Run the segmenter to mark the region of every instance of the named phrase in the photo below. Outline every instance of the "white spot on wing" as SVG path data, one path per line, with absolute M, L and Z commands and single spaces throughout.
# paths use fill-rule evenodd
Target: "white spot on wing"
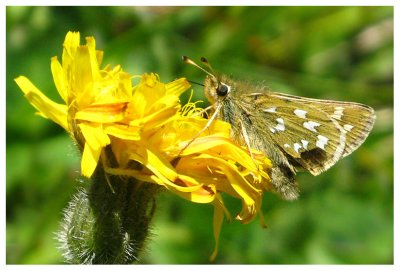
M 262 110 L 265 112 L 272 113 L 276 113 L 276 107 L 272 107 L 270 108 Z
M 275 127 L 276 130 L 280 131 L 284 131 L 285 129 L 285 127 L 284 122 L 282 118 L 277 118 L 276 121 L 277 121 L 277 125 Z
M 345 131 L 346 130 L 348 132 L 350 132 L 354 126 L 349 124 L 345 124 L 343 127 Z
M 272 133 L 275 133 L 277 131 L 275 129 L 270 127 L 271 128 L 269 128 Z
M 327 143 L 329 139 L 327 137 L 320 135 L 317 136 L 318 139 L 316 143 L 316 146 L 320 148 L 321 149 L 325 150 L 325 146 Z
M 314 128 L 320 126 L 320 123 L 319 123 L 312 121 L 308 121 L 303 123 L 303 127 L 311 131 L 316 132 L 318 131 Z
M 285 148 L 290 148 L 290 145 L 286 143 L 284 145 Z
M 306 140 L 301 140 L 301 142 L 303 146 L 304 149 L 307 149 L 309 142 Z
M 302 147 L 299 143 L 295 142 L 297 143 L 294 143 L 294 150 L 298 153 L 299 153 L 299 149 Z
M 306 111 L 299 109 L 295 109 L 294 112 L 295 115 L 301 118 L 306 118 L 307 111 Z
M 335 107 L 335 110 L 332 116 L 332 117 L 336 119 L 341 120 L 341 118 L 343 115 L 344 108 L 340 106 L 339 107 Z

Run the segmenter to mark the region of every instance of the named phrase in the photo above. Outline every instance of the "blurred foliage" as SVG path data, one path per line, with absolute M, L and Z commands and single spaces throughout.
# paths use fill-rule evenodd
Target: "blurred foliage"
M 62 259 L 55 247 L 54 233 L 58 228 L 61 212 L 79 185 L 79 156 L 67 134 L 57 125 L 37 116 L 13 81 L 18 75 L 27 75 L 47 96 L 60 101 L 52 80 L 50 69 L 50 57 L 61 54 L 64 37 L 68 30 L 80 31 L 82 37 L 94 35 L 99 49 L 106 51 L 104 63 L 119 64 L 130 73 L 157 72 L 165 83 L 181 76 L 201 83 L 204 73 L 181 62 L 180 57 L 185 54 L 196 60 L 205 55 L 209 59 L 215 70 L 233 75 L 238 78 L 265 84 L 278 91 L 309 97 L 356 101 L 370 105 L 377 110 L 377 122 L 370 136 L 361 148 L 326 173 L 314 178 L 306 173 L 298 175 L 302 193 L 301 198 L 294 202 L 284 202 L 271 193 L 264 196 L 263 209 L 269 229 L 262 229 L 257 220 L 245 226 L 235 221 L 223 226 L 217 263 L 297 264 L 393 264 L 393 7 L 7 7 L 6 12 L 6 73 L 7 98 L 6 121 L 6 194 L 6 234 L 6 260 L 8 264 L 47 263 L 61 263 Z M 190 203 L 168 193 L 159 195 L 157 212 L 153 227 L 153 236 L 142 263 L 207 263 L 214 244 L 212 229 L 212 207 Z M 201 87 L 194 85 L 194 100 L 204 100 Z M 226 199 L 231 209 L 238 207 L 238 201 Z

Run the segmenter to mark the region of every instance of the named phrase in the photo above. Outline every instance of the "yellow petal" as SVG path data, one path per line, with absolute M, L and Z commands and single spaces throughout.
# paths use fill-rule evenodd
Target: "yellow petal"
M 176 126 L 177 133 L 181 135 L 180 138 L 180 146 L 181 148 L 185 147 L 188 142 L 184 142 L 185 140 L 190 141 L 192 140 L 194 136 L 198 136 L 198 132 L 204 128 L 207 124 L 208 120 L 198 117 L 188 117 L 182 116 L 177 119 Z M 222 138 L 226 142 L 230 145 L 234 145 L 230 139 L 230 129 L 231 127 L 229 123 L 217 120 L 217 121 L 212 122 L 210 126 L 192 143 L 201 144 L 208 140 L 210 144 L 213 140 L 213 146 L 217 146 L 221 144 L 218 140 Z M 192 151 L 185 150 L 187 154 L 193 153 L 200 152 L 193 148 Z M 202 139 L 200 138 L 204 137 L 211 135 L 215 137 L 215 142 L 213 137 L 209 137 Z M 199 150 L 202 148 L 199 145 Z M 201 146 L 203 147 L 208 148 L 207 146 Z M 209 144 L 205 144 L 209 146 Z
M 97 125 L 97 126 L 84 123 L 81 123 L 78 125 L 80 129 L 81 130 L 86 142 L 94 149 L 96 150 L 104 147 L 109 144 L 110 144 L 110 140 L 108 136 L 103 129 L 101 125 Z
M 217 255 L 218 251 L 219 241 L 219 236 L 221 231 L 224 215 L 224 211 L 223 204 L 220 200 L 215 200 L 213 205 L 214 205 L 213 225 L 213 229 L 215 242 L 214 250 L 211 256 L 210 257 L 210 261 L 214 261 Z
M 106 126 L 104 129 L 107 134 L 110 135 L 114 136 L 121 139 L 128 140 L 132 140 L 136 141 L 140 140 L 140 127 L 128 126 L 113 124 L 115 125 L 110 126 Z
M 96 50 L 96 57 L 98 65 L 100 66 L 102 62 L 103 58 L 104 52 L 100 50 Z
M 106 172 L 113 175 L 130 176 L 142 181 L 146 182 L 155 183 L 164 187 L 183 197 L 188 200 L 190 199 L 192 193 L 197 191 L 202 188 L 202 184 L 200 184 L 188 187 L 183 187 L 175 184 L 161 175 L 155 175 L 151 172 L 146 172 L 142 170 L 125 169 L 105 167 Z M 207 203 L 213 200 L 208 200 L 200 203 Z
M 65 77 L 64 71 L 63 68 L 56 57 L 52 57 L 51 60 L 51 70 L 53 77 L 54 82 L 59 93 L 62 98 L 67 105 L 68 103 L 68 83 Z
M 232 187 L 240 197 L 242 201 L 242 210 L 238 218 L 239 219 L 245 222 L 249 221 L 249 219 L 253 218 L 256 213 L 256 211 L 260 205 L 262 191 L 257 189 L 253 186 L 238 172 L 237 168 L 228 162 L 222 159 L 214 157 L 209 155 L 203 154 L 202 157 L 209 158 L 210 160 L 209 164 L 214 167 L 218 167 L 226 176 L 228 178 L 229 182 Z
M 166 107 L 175 107 L 180 108 L 179 104 L 179 100 L 178 96 L 170 95 L 166 95 L 159 98 L 159 99 L 155 101 L 151 104 L 149 104 L 149 108 L 148 108 L 147 112 L 151 112 L 162 109 Z
M 145 156 L 143 156 L 139 155 L 140 151 L 136 152 L 132 152 L 130 156 L 131 160 L 133 160 L 137 161 L 141 163 L 145 166 L 157 176 L 166 178 L 167 182 L 172 182 L 178 178 L 178 174 L 177 173 L 170 163 L 161 157 L 161 155 L 157 155 L 148 149 L 146 147 L 145 152 Z
M 189 145 L 183 152 L 184 155 L 189 155 L 195 153 L 203 153 L 213 149 L 216 153 L 220 153 L 224 154 L 224 157 L 231 160 L 236 161 L 245 167 L 257 173 L 258 169 L 251 158 L 248 153 L 241 148 L 233 144 L 228 138 L 224 137 L 211 135 L 212 136 L 207 136 L 198 138 Z M 182 143 L 181 146 L 185 147 L 187 143 Z
M 65 67 L 65 64 L 71 65 L 70 64 L 74 59 L 75 54 L 78 47 L 80 43 L 80 33 L 78 32 L 73 32 L 69 31 L 66 36 L 66 37 L 64 41 L 63 48 L 64 48 L 62 57 L 63 63 L 63 67 Z
M 76 51 L 75 60 L 73 63 L 74 77 L 71 81 L 71 93 L 73 97 L 76 97 L 76 106 L 79 108 L 85 108 L 94 102 L 97 93 L 94 92 L 93 83 L 95 75 L 92 74 L 92 69 L 89 64 L 91 60 L 87 46 L 79 46 Z
M 133 120 L 129 122 L 129 125 L 134 126 L 141 126 L 145 125 L 145 129 L 149 129 L 156 128 L 165 124 L 165 123 L 173 121 L 177 116 L 176 115 L 178 109 L 174 107 L 170 107 L 168 108 L 164 108 L 153 113 L 147 115 L 141 118 L 138 118 Z
M 143 146 L 136 148 L 138 149 L 130 154 L 130 159 L 141 163 L 152 172 L 156 176 L 161 179 L 164 184 L 167 188 L 176 192 L 192 192 L 197 190 L 203 185 L 198 183 L 195 179 L 190 177 L 186 175 L 178 174 L 172 165 L 162 157 L 162 155 L 154 152 L 148 149 L 143 150 L 144 147 Z M 137 150 L 140 148 L 142 148 L 142 150 Z M 144 156 L 141 154 L 144 153 Z
M 91 72 L 94 81 L 98 80 L 100 76 L 99 71 L 99 65 L 97 61 L 97 53 L 95 47 L 96 47 L 96 43 L 94 37 L 86 37 L 87 46 L 88 48 L 88 52 L 90 57 L 90 61 L 88 64 L 90 63 Z
M 81 166 L 82 174 L 87 177 L 90 177 L 93 173 L 96 167 L 101 153 L 103 148 L 111 142 L 108 136 L 103 130 L 101 126 L 97 126 L 97 127 L 89 125 L 90 124 L 81 123 L 78 125 L 81 130 L 86 142 L 85 145 L 82 157 Z
M 182 195 L 181 196 L 180 192 L 187 192 L 180 189 L 177 190 L 179 191 L 173 191 L 176 193 L 187 200 L 196 203 L 201 203 L 203 204 L 208 203 L 212 203 L 215 199 L 217 193 L 215 185 L 209 185 L 199 184 L 197 189 L 189 193 L 186 193 Z M 188 177 L 185 175 L 179 175 L 183 180 L 182 176 Z
M 218 191 L 223 192 L 235 197 L 240 197 L 237 193 L 232 187 L 229 181 L 224 173 L 220 170 L 218 166 L 213 166 L 219 164 L 215 161 L 200 155 L 198 156 L 190 157 L 182 157 L 176 166 L 177 171 L 181 174 L 184 174 L 190 176 L 199 182 L 207 186 L 211 185 L 215 185 Z
M 186 78 L 181 78 L 167 84 L 166 85 L 167 93 L 178 97 L 185 91 L 191 87 L 190 83 L 188 82 Z
M 97 166 L 98 162 L 101 152 L 102 149 L 95 149 L 91 148 L 89 144 L 85 143 L 81 161 L 81 171 L 82 175 L 88 178 L 90 178 L 94 172 Z
M 144 74 L 141 79 L 140 83 L 134 90 L 132 98 L 132 108 L 138 118 L 141 118 L 146 115 L 150 111 L 150 107 L 154 104 L 160 99 L 164 97 L 166 93 L 165 85 L 158 81 L 158 76 L 152 73 L 153 74 Z
M 99 123 L 110 123 L 119 122 L 123 120 L 125 116 L 126 103 L 121 103 L 91 105 L 75 113 L 75 119 L 86 120 L 84 121 Z
M 30 80 L 23 76 L 19 76 L 15 81 L 24 93 L 26 97 L 29 101 L 41 114 L 43 116 L 50 119 L 58 124 L 68 131 L 67 114 L 67 106 L 60 104 L 54 102 L 49 99 L 38 89 L 32 84 Z
M 227 193 L 232 196 L 239 198 L 242 202 L 242 209 L 240 214 L 236 218 L 244 223 L 246 223 L 254 217 L 261 205 L 261 191 L 248 182 L 237 169 L 234 165 L 222 159 L 206 154 L 202 154 L 191 160 L 185 157 L 180 160 L 176 168 L 181 172 L 186 173 L 186 171 L 190 171 L 190 175 L 200 182 L 205 183 L 214 183 L 218 191 Z M 203 170 L 200 166 L 204 166 Z

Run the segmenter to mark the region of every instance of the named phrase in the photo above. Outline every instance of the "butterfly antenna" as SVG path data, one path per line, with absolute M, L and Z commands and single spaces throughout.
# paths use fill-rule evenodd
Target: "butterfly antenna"
M 203 71 L 207 74 L 215 78 L 215 75 L 206 70 L 197 64 L 192 60 L 186 56 L 182 56 L 182 60 L 186 63 L 194 66 Z
M 209 68 L 212 73 L 215 74 L 214 70 L 211 65 L 205 57 L 201 57 L 201 61 L 205 66 Z

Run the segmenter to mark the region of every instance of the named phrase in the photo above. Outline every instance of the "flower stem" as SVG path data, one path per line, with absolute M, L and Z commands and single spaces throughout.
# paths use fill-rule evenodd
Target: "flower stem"
M 139 257 L 149 233 L 149 226 L 155 210 L 155 195 L 159 188 L 156 184 L 144 183 L 132 178 L 127 178 L 119 176 L 106 176 L 102 165 L 99 163 L 95 173 L 91 179 L 91 183 L 88 187 L 79 189 L 64 212 L 64 217 L 57 238 L 61 244 L 60 248 L 66 261 L 70 263 L 81 264 L 127 264 L 139 261 Z

